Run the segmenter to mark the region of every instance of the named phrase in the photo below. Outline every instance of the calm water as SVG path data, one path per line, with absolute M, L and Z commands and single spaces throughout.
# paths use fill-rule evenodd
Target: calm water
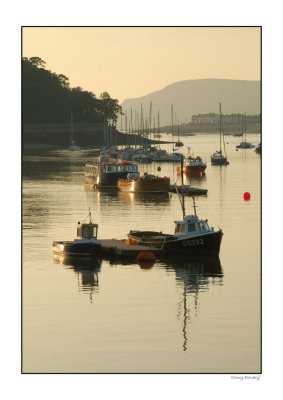
M 23 372 L 172 372 L 199 373 L 203 372 L 260 373 L 261 309 L 260 208 L 261 158 L 253 149 L 236 151 L 235 147 L 241 139 L 226 136 L 226 148 L 230 165 L 224 167 L 210 166 L 210 156 L 218 147 L 218 135 L 199 135 L 182 139 L 185 144 L 180 150 L 185 153 L 189 145 L 195 155 L 201 155 L 208 164 L 206 177 L 190 181 L 194 187 L 208 188 L 208 196 L 196 198 L 198 217 L 208 218 L 210 226 L 221 227 L 224 233 L 219 260 L 185 259 L 168 259 L 156 262 L 152 267 L 138 265 L 135 261 L 126 263 L 113 260 L 96 260 L 92 264 L 77 260 L 67 263 L 59 257 L 53 258 L 52 240 L 72 240 L 76 235 L 76 224 L 87 216 L 89 205 L 99 226 L 99 238 L 123 238 L 132 229 L 161 230 L 170 234 L 174 229 L 174 220 L 183 218 L 176 194 L 145 196 L 113 192 L 94 192 L 83 186 L 84 163 L 95 158 L 93 152 L 84 150 L 74 153 L 63 150 L 26 150 L 23 159 L 23 334 Z M 161 166 L 160 176 L 169 176 L 175 183 L 177 165 L 154 163 L 140 166 L 140 170 L 157 174 L 157 167 Z M 248 141 L 258 145 L 260 135 L 249 135 Z M 186 212 L 192 213 L 192 200 L 186 196 Z M 242 196 L 245 191 L 251 192 L 251 201 L 245 202 Z

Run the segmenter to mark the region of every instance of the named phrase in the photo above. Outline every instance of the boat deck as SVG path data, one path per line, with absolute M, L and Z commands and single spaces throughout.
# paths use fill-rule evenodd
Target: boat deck
M 127 244 L 124 240 L 112 239 L 102 239 L 98 240 L 100 241 L 102 249 L 102 253 L 106 255 L 115 255 L 133 257 L 137 255 L 142 251 L 150 251 L 154 253 L 156 255 L 160 254 L 164 251 L 161 249 L 153 249 L 150 247 L 142 245 L 133 245 Z

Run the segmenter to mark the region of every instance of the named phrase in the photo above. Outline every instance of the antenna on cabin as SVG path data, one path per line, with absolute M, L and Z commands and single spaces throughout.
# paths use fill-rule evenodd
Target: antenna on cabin
M 192 198 L 193 202 L 193 206 L 192 206 L 194 209 L 194 215 L 197 216 L 196 213 L 196 208 L 197 206 L 195 204 L 195 200 L 194 195 Z
M 92 219 L 90 205 L 89 207 L 89 215 L 90 223 L 93 223 Z
M 93 223 L 92 219 L 90 205 L 89 207 L 89 214 L 88 215 L 83 222 L 84 223 L 88 217 L 89 217 L 91 225 Z

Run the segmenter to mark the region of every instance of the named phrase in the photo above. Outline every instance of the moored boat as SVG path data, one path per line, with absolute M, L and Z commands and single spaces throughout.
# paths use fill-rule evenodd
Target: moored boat
M 126 192 L 141 193 L 164 193 L 169 192 L 170 188 L 170 179 L 166 177 L 162 178 L 149 174 L 145 173 L 142 177 L 131 178 L 130 176 L 126 179 L 119 179 L 117 185 L 119 190 Z
M 238 145 L 237 144 L 236 148 L 247 149 L 253 148 L 256 146 L 248 142 L 244 141 L 242 142 Z
M 253 148 L 256 146 L 246 141 L 246 113 L 245 115 L 244 122 L 245 130 L 244 137 L 244 141 L 243 141 L 238 145 L 236 147 L 237 149 L 241 148 L 239 149 L 248 149 Z
M 117 188 L 117 183 L 120 178 L 127 178 L 128 174 L 134 173 L 138 172 L 138 166 L 134 163 L 130 163 L 126 161 L 123 161 L 119 163 L 104 162 L 106 163 L 87 162 L 85 165 L 85 173 L 84 180 L 86 184 L 90 184 L 97 188 Z
M 129 240 L 131 240 L 133 244 L 139 244 L 162 252 L 169 253 L 207 256 L 214 255 L 218 256 L 219 254 L 223 233 L 221 229 L 214 231 L 213 227 L 209 227 L 207 219 L 204 220 L 199 218 L 196 214 L 196 208 L 194 196 L 192 197 L 193 201 L 194 215 L 185 215 L 185 208 L 184 187 L 183 174 L 181 174 L 181 183 L 182 181 L 181 191 L 182 197 L 178 188 L 175 184 L 177 195 L 178 193 L 183 214 L 183 221 L 175 221 L 175 230 L 174 234 L 165 234 L 159 231 L 147 231 L 131 230 L 128 235 Z M 181 166 L 183 166 L 182 157 L 181 159 Z
M 219 104 L 220 114 L 220 127 L 219 131 L 220 147 L 219 151 L 216 151 L 211 157 L 211 164 L 214 165 L 220 165 L 224 166 L 229 164 L 229 162 L 227 160 L 225 149 L 225 144 L 223 130 L 222 122 L 221 103 Z M 223 141 L 224 153 L 226 155 L 223 155 L 222 150 L 222 143 Z
M 185 216 L 184 205 L 183 208 L 183 221 L 175 221 L 175 230 L 174 234 L 167 234 L 155 231 L 145 231 L 131 230 L 128 235 L 128 238 L 132 240 L 134 244 L 140 244 L 155 249 L 160 249 L 166 253 L 182 254 L 208 256 L 212 255 L 217 256 L 219 255 L 223 233 L 221 229 L 215 231 L 213 227 L 209 227 L 207 219 L 204 220 L 199 218 L 196 214 L 196 208 L 194 198 L 193 199 L 194 215 L 189 215 Z
M 262 152 L 262 147 L 260 142 L 257 147 L 256 147 L 254 151 L 259 154 L 263 153 Z
M 72 241 L 53 241 L 53 248 L 54 254 L 75 257 L 73 256 L 85 257 L 96 256 L 100 254 L 101 250 L 101 244 L 97 238 L 98 228 L 97 224 L 93 223 L 90 210 L 89 213 L 89 223 L 82 223 L 78 222 L 77 229 L 77 238 Z
M 223 155 L 221 149 L 220 151 L 216 151 L 211 157 L 211 164 L 214 165 L 227 165 L 230 163 L 227 161 L 227 157 L 226 157 Z
M 179 175 L 182 171 L 185 175 L 199 175 L 201 176 L 205 174 L 205 172 L 207 165 L 202 159 L 200 156 L 194 157 L 189 154 L 185 159 L 183 165 L 183 167 L 179 166 L 177 168 L 177 172 Z

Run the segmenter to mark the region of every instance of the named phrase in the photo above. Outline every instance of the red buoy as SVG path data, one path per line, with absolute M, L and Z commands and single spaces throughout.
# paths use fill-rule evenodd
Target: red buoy
M 244 195 L 244 199 L 245 201 L 249 201 L 250 199 L 250 193 L 249 192 L 245 192 Z
M 151 269 L 155 263 L 155 260 L 150 261 L 146 261 L 143 260 L 139 261 L 138 260 L 138 265 L 139 265 L 141 269 Z
M 147 251 L 141 251 L 137 256 L 137 261 L 155 261 L 156 259 L 156 258 L 153 252 Z

